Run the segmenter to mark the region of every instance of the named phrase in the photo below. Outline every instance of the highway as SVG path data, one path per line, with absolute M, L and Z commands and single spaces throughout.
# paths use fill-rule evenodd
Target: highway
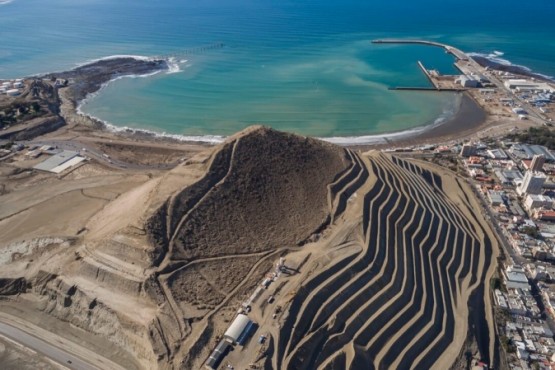
M 125 370 L 125 368 L 95 352 L 90 349 L 31 323 L 18 317 L 0 311 L 0 336 L 4 337 L 48 358 L 68 369 L 83 370 Z M 136 368 L 135 365 L 129 368 Z
M 97 370 L 100 369 L 71 354 L 66 352 L 55 346 L 23 331 L 0 321 L 0 334 L 35 351 L 64 366 L 70 369 L 89 370 Z

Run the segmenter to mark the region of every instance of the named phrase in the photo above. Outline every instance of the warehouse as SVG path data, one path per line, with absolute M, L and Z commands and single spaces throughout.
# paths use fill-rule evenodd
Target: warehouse
M 59 173 L 66 169 L 79 163 L 85 159 L 76 152 L 72 151 L 63 151 L 59 153 L 34 166 L 35 169 L 40 170 L 56 173 Z
M 205 364 L 207 368 L 211 369 L 215 369 L 218 367 L 222 360 L 227 354 L 231 346 L 231 344 L 225 340 L 221 340 L 208 359 Z
M 252 322 L 247 316 L 243 314 L 239 314 L 232 323 L 227 330 L 223 336 L 232 343 L 238 343 L 240 338 L 242 337 L 243 333 L 247 332 L 247 329 L 252 326 Z

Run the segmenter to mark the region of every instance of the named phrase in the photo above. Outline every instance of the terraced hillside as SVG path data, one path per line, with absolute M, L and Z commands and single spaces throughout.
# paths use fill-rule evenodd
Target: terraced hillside
M 302 284 L 292 301 L 289 311 L 280 331 L 275 366 L 285 369 L 446 369 L 451 366 L 463 348 L 469 325 L 479 332 L 469 333 L 476 341 L 482 357 L 486 362 L 493 361 L 494 336 L 488 307 L 489 299 L 485 291 L 498 248 L 473 210 L 474 206 L 466 195 L 469 191 L 457 179 L 433 172 L 421 165 L 379 153 L 372 153 L 367 159 L 366 165 L 370 171 L 370 179 L 366 185 L 353 190 L 365 195 L 358 198 L 361 206 L 360 227 L 356 232 L 359 248 L 359 253 L 337 257 Z M 469 298 L 474 292 L 480 305 L 469 311 Z

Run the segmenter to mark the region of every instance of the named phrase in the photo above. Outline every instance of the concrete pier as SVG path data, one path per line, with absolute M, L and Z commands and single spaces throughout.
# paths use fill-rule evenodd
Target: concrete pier
M 418 61 L 417 63 L 420 68 L 423 72 L 427 78 L 434 87 L 436 89 L 438 89 L 438 87 L 432 78 L 429 72 L 424 66 L 421 61 Z
M 442 48 L 459 60 L 468 60 L 469 58 L 465 53 L 460 50 L 449 45 L 437 42 L 424 40 L 408 39 L 377 39 L 372 41 L 373 44 L 416 44 L 432 46 L 438 47 Z

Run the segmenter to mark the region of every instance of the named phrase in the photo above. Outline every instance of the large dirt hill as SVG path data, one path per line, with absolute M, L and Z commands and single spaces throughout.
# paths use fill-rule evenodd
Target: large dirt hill
M 17 314 L 24 316 L 33 310 L 83 329 L 95 337 L 108 339 L 117 349 L 112 357 L 128 368 L 195 368 L 200 366 L 214 336 L 221 333 L 237 308 L 237 304 L 249 294 L 279 256 L 289 250 L 294 250 L 323 231 L 333 218 L 335 195 L 333 184 L 346 176 L 355 163 L 353 154 L 347 150 L 316 140 L 279 132 L 261 127 L 253 127 L 229 138 L 224 144 L 191 159 L 166 174 L 146 180 L 114 179 L 109 184 L 96 179 L 88 186 L 85 179 L 67 180 L 63 191 L 53 187 L 51 196 L 45 195 L 34 204 L 25 204 L 26 210 L 58 204 L 65 191 L 100 202 L 85 220 L 81 214 L 73 216 L 72 223 L 83 223 L 76 235 L 68 236 L 56 229 L 56 235 L 48 235 L 48 226 L 35 241 L 20 242 L 28 235 L 12 235 L 8 251 L 16 251 L 4 264 L 0 279 L 0 294 L 11 297 L 10 301 L 26 310 Z M 1 221 L 6 227 L 17 213 L 14 207 Z M 25 195 L 11 194 L 7 204 L 17 204 Z M 46 236 L 57 237 L 44 242 Z

